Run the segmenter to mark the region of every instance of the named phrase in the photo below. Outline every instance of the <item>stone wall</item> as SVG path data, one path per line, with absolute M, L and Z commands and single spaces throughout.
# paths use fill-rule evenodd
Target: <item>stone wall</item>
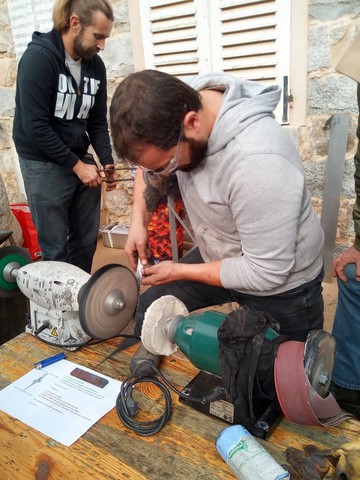
M 351 113 L 350 126 L 342 187 L 342 194 L 339 216 L 336 251 L 338 253 L 352 243 L 354 237 L 352 217 L 352 207 L 354 200 L 354 181 L 353 176 L 354 170 L 353 157 L 357 147 L 356 130 L 358 115 L 358 111 L 356 99 L 356 82 L 335 71 L 335 66 L 350 44 L 356 33 L 360 31 L 360 2 L 356 0 L 309 0 L 308 69 L 307 112 L 306 125 L 299 128 L 299 148 L 304 161 L 307 174 L 308 184 L 313 196 L 314 205 L 320 210 L 322 202 L 322 194 L 324 186 L 324 175 L 326 164 L 330 131 L 324 129 L 325 124 L 332 114 L 343 113 Z
M 360 0 L 308 0 L 309 11 L 308 50 L 307 118 L 304 125 L 291 127 L 305 165 L 309 186 L 313 196 L 314 205 L 320 213 L 324 183 L 324 175 L 328 149 L 329 131 L 322 128 L 333 113 L 351 113 L 351 121 L 343 182 L 342 197 L 337 238 L 337 252 L 351 244 L 353 237 L 353 229 L 351 211 L 354 198 L 353 171 L 353 157 L 357 142 L 355 132 L 357 122 L 356 83 L 335 71 L 335 65 L 355 35 L 360 29 Z M 11 137 L 14 103 L 16 72 L 17 67 L 6 1 L 0 0 L 0 158 L 1 170 L 11 204 L 26 200 L 20 188 L 16 158 Z M 113 0 L 115 19 L 113 30 L 102 55 L 107 67 L 108 79 L 108 94 L 110 99 L 118 83 L 134 69 L 128 14 L 128 0 Z M 104 193 L 102 224 L 117 221 L 128 224 L 130 215 L 132 191 L 132 182 L 119 182 L 117 189 L 109 194 Z M 126 170 L 122 175 L 128 177 Z
M 10 28 L 6 0 L 0 0 L 0 29 L 1 33 L 0 40 L 0 156 L 1 174 L 5 183 L 10 203 L 26 201 L 26 197 L 17 194 L 19 188 L 14 165 L 13 152 L 13 146 L 11 137 L 13 116 L 14 112 L 14 96 L 17 66 L 16 61 L 11 29 Z

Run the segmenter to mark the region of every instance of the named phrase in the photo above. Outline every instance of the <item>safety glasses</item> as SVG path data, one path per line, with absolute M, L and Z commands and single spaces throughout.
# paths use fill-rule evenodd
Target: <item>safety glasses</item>
M 172 173 L 178 168 L 179 164 L 179 154 L 181 142 L 183 141 L 183 123 L 182 123 L 175 152 L 166 166 L 156 169 L 149 169 L 145 167 L 140 167 L 142 170 L 154 175 L 168 175 Z

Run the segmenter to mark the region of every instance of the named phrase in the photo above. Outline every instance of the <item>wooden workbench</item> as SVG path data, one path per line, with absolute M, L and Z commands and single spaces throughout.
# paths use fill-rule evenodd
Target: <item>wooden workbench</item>
M 172 394 L 173 402 L 172 415 L 169 421 L 156 436 L 143 437 L 126 428 L 120 421 L 114 408 L 70 447 L 65 447 L 30 427 L 0 411 L 0 479 L 5 480 L 25 480 L 29 479 L 44 480 L 81 480 L 91 478 L 98 480 L 116 480 L 120 479 L 137 480 L 149 479 L 156 480 L 170 479 L 181 480 L 228 480 L 234 477 L 215 449 L 216 436 L 228 425 L 219 420 L 205 415 L 179 402 L 176 394 Z M 345 442 L 358 438 L 360 434 L 360 422 L 353 420 L 345 422 L 338 427 L 324 428 L 300 426 L 283 419 L 267 441 L 259 440 L 280 464 L 285 462 L 284 451 L 289 446 L 301 447 L 311 442 L 321 447 L 337 447 Z M 60 352 L 60 348 L 48 346 L 29 334 L 23 333 L 0 347 L 0 390 L 31 370 L 35 362 Z M 72 352 L 67 352 L 67 359 L 121 381 L 128 375 L 128 364 L 137 347 L 136 345 L 106 360 L 122 340 L 118 338 Z M 186 385 L 198 372 L 180 352 L 163 360 L 160 370 L 180 389 Z M 163 398 L 156 386 L 141 383 L 141 394 L 148 415 L 157 398 Z

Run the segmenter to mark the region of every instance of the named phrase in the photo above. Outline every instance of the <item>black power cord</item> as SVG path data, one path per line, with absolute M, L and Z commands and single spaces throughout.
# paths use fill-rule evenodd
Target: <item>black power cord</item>
M 50 322 L 46 322 L 40 327 L 34 331 L 33 335 L 39 340 L 46 344 L 63 348 L 78 348 L 86 346 L 91 346 L 99 344 L 104 342 L 110 339 L 105 339 L 97 340 L 91 339 L 85 342 L 77 343 L 62 344 L 60 343 L 52 342 L 43 338 L 39 335 L 42 331 L 50 327 Z M 140 340 L 139 336 L 128 334 L 119 334 L 110 338 L 132 338 Z
M 196 402 L 207 404 L 225 398 L 227 393 L 224 387 L 218 387 L 209 395 L 202 397 L 192 397 L 185 395 L 174 387 L 158 369 L 151 360 L 145 360 L 139 363 L 139 368 L 135 368 L 133 372 L 123 382 L 116 401 L 116 410 L 119 418 L 125 426 L 143 436 L 149 436 L 158 433 L 168 421 L 171 415 L 171 396 L 167 386 L 180 397 Z M 141 422 L 134 419 L 139 410 L 137 402 L 133 398 L 132 394 L 135 385 L 139 383 L 151 383 L 157 386 L 161 391 L 165 400 L 164 412 L 161 416 L 154 420 L 150 421 Z M 140 376 L 135 372 L 142 369 L 145 363 L 151 369 L 159 376 L 163 383 L 155 376 Z
M 96 340 L 92 339 L 87 342 L 81 343 L 62 344 L 49 341 L 44 339 L 39 336 L 34 334 L 35 338 L 48 345 L 63 348 L 69 348 L 73 347 L 77 349 L 83 347 L 91 347 L 115 338 L 133 338 L 140 341 L 140 337 L 132 335 L 123 334 L 114 336 L 107 339 L 100 340 Z
M 170 393 L 166 386 L 155 377 L 134 377 L 131 375 L 122 383 L 120 391 L 116 401 L 116 409 L 118 416 L 125 426 L 142 436 L 149 436 L 158 433 L 167 422 L 171 415 L 171 407 L 172 403 Z M 161 391 L 165 400 L 165 407 L 164 412 L 161 416 L 154 420 L 141 422 L 134 419 L 138 412 L 138 406 L 132 396 L 132 390 L 137 383 L 151 383 L 157 386 Z

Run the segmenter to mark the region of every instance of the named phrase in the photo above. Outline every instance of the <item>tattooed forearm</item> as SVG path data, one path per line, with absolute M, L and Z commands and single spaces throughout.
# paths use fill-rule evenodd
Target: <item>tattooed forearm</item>
M 152 213 L 156 208 L 158 204 L 160 198 L 164 192 L 166 182 L 166 178 L 152 174 L 147 173 L 149 172 L 144 171 L 143 176 L 146 187 L 144 191 L 144 197 L 146 205 L 147 212 Z

